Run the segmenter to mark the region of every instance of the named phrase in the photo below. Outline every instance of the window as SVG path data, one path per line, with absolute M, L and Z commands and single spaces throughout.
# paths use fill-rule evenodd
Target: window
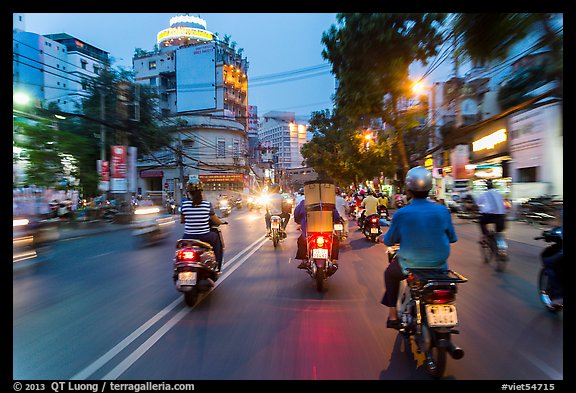
M 518 175 L 516 181 L 520 183 L 531 182 L 536 182 L 537 180 L 537 167 L 528 167 L 526 168 L 520 168 L 516 171 Z
M 217 157 L 225 157 L 225 149 L 226 145 L 225 144 L 225 140 L 222 138 L 218 138 L 217 141 L 217 149 L 216 154 L 217 152 Z
M 150 80 L 150 86 L 156 86 L 157 84 L 157 78 L 155 77 L 151 77 Z
M 87 66 L 87 61 L 83 59 L 81 61 L 81 65 L 82 69 L 86 70 Z
M 240 145 L 239 140 L 235 140 L 237 139 L 233 140 L 233 157 L 237 157 L 236 158 L 240 156 Z
M 156 69 L 157 66 L 156 61 L 149 61 L 148 67 L 149 65 L 149 70 Z

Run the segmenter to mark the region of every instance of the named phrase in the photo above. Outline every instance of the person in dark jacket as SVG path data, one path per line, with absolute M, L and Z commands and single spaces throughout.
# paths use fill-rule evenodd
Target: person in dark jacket
M 306 218 L 306 212 L 305 199 L 302 199 L 296 207 L 293 216 L 296 223 L 300 225 L 301 233 L 297 240 L 297 251 L 295 259 L 302 260 L 298 266 L 299 269 L 307 269 L 308 265 L 307 235 Z M 331 251 L 332 263 L 336 268 L 338 267 L 339 245 L 339 240 L 335 235 L 333 238 Z M 333 215 L 333 223 L 342 223 L 343 221 L 336 208 L 334 207 L 332 211 Z

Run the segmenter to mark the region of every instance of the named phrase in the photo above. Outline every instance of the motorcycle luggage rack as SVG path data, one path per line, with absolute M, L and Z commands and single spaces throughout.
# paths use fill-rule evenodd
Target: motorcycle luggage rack
M 468 281 L 468 279 L 456 272 L 452 270 L 441 269 L 427 268 L 405 268 L 411 274 L 419 281 L 425 281 L 427 282 L 432 281 L 440 283 L 463 283 Z
M 195 239 L 179 239 L 176 244 L 176 248 L 181 248 L 188 247 L 199 246 L 208 250 L 212 250 L 212 246 L 209 243 L 205 242 Z

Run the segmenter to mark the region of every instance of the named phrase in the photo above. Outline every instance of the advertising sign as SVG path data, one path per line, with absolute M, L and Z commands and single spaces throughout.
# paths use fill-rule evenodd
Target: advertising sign
M 179 49 L 176 53 L 176 82 L 177 90 L 176 95 L 177 109 L 178 113 L 183 112 L 216 108 L 216 69 L 215 56 L 216 52 L 214 43 L 192 46 Z
M 123 193 L 127 192 L 127 146 L 111 146 L 111 167 L 110 190 L 113 193 Z
M 100 178 L 99 186 L 99 190 L 104 192 L 109 190 L 110 177 L 109 166 L 109 161 L 105 160 L 104 161 L 100 160 L 97 161 L 98 167 L 98 171 Z

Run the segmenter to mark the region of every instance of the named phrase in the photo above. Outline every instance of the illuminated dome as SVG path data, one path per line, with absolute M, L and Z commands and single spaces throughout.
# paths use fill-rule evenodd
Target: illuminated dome
M 170 19 L 170 28 L 160 31 L 157 35 L 157 41 L 159 49 L 170 47 L 177 47 L 182 45 L 186 45 L 210 42 L 214 39 L 214 34 L 206 29 L 206 21 L 199 17 L 188 15 L 179 15 Z

